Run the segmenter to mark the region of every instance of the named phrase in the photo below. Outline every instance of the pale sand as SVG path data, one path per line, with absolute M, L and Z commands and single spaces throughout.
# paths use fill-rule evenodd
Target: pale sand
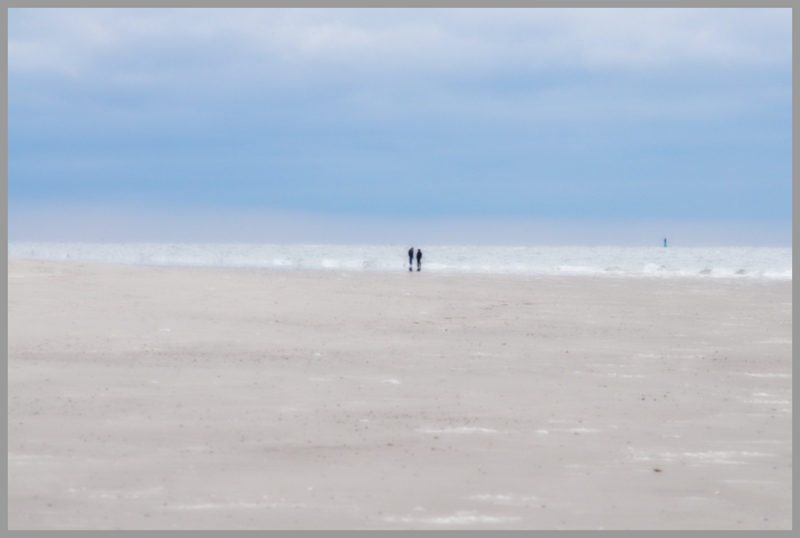
M 792 282 L 697 279 L 556 278 L 389 273 L 360 273 L 148 268 L 11 259 L 8 266 L 8 512 L 9 528 L 646 528 L 790 529 L 792 525 Z

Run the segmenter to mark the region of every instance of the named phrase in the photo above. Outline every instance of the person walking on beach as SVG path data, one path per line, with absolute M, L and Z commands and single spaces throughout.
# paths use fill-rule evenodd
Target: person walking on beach
M 412 247 L 411 247 L 408 252 L 409 260 L 409 271 L 412 271 L 413 263 L 414 252 L 414 248 Z
M 417 271 L 420 271 L 421 269 L 421 265 L 422 253 L 421 249 L 417 249 L 416 260 L 417 258 Z

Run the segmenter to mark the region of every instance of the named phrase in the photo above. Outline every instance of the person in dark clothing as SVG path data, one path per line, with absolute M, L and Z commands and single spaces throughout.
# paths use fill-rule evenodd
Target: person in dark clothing
M 414 252 L 414 248 L 412 247 L 411 247 L 408 252 L 409 260 L 409 271 L 412 271 L 413 263 Z
M 416 260 L 417 258 L 417 271 L 420 271 L 421 269 L 421 265 L 422 253 L 421 249 L 417 249 Z

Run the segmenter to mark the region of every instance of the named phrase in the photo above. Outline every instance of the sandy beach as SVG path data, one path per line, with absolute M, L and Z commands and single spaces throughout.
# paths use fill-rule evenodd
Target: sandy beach
M 496 529 L 792 529 L 792 280 L 455 275 L 399 272 L 282 271 L 162 268 L 11 259 L 8 268 L 8 529 Z

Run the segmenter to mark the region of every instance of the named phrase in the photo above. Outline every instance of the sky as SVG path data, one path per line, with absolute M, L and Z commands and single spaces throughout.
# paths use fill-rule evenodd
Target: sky
M 197 241 L 383 243 L 658 245 L 668 236 L 675 245 L 791 246 L 792 196 L 791 155 L 791 9 L 29 9 L 8 10 L 8 241 Z

